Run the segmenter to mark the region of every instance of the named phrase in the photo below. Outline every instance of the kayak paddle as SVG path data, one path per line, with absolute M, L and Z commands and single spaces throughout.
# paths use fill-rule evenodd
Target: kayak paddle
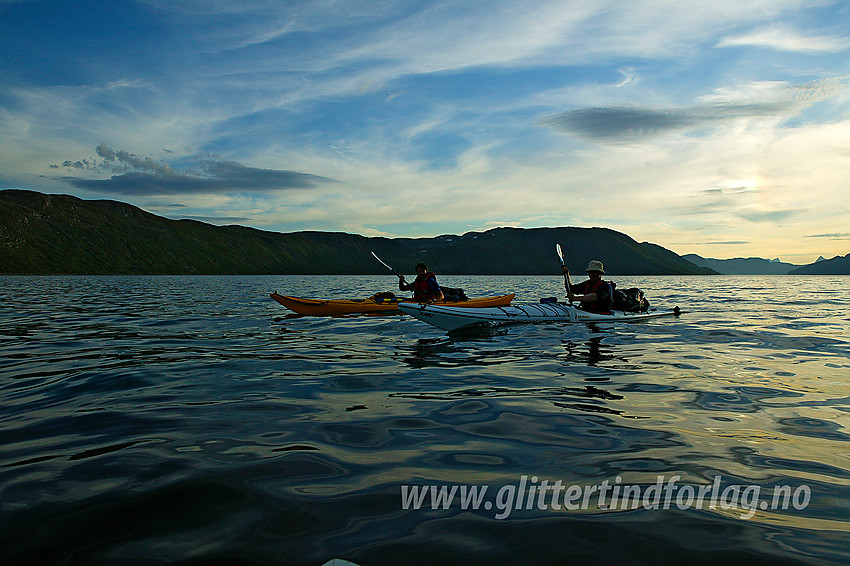
M 404 278 L 403 276 L 399 274 L 391 267 L 383 261 L 376 255 L 374 251 L 370 252 L 376 260 L 377 260 L 391 272 L 403 280 Z
M 565 267 L 565 262 L 561 247 L 559 243 L 556 243 L 556 252 L 560 259 L 562 268 Z M 565 284 L 567 288 L 568 293 L 571 286 L 571 283 L 568 272 L 563 274 L 564 276 Z M 572 300 L 569 301 L 572 303 Z

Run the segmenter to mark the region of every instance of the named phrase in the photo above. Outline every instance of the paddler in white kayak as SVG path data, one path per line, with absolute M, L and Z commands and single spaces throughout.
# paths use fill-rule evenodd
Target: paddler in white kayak
M 591 260 L 586 270 L 589 280 L 574 285 L 569 282 L 570 271 L 566 266 L 562 266 L 562 272 L 565 276 L 565 286 L 570 303 L 578 303 L 579 308 L 586 311 L 603 314 L 610 314 L 613 297 L 613 289 L 610 283 L 604 281 L 601 277 L 605 274 L 603 263 L 598 260 Z

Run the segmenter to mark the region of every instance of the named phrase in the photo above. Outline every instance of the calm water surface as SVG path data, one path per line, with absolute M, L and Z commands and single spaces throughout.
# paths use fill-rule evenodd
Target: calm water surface
M 451 336 L 406 316 L 299 317 L 268 298 L 269 291 L 322 298 L 363 297 L 393 288 L 395 277 L 1 277 L 0 295 L 0 562 L 11 564 L 322 564 L 335 556 L 362 564 L 717 564 L 845 564 L 850 562 L 850 307 L 850 277 L 616 277 L 619 287 L 642 286 L 655 306 L 685 309 L 681 318 L 637 324 L 520 326 Z M 579 489 L 635 486 L 644 491 L 675 476 L 679 486 L 670 505 L 606 506 L 593 497 L 577 509 L 555 508 L 539 498 L 531 505 L 496 498 L 522 492 L 528 501 L 556 482 Z M 516 291 L 519 303 L 564 293 L 560 277 L 444 277 L 441 284 L 464 287 L 470 296 Z M 486 507 L 471 508 L 456 500 L 446 508 L 403 509 L 402 487 L 487 486 Z M 737 507 L 687 499 L 715 481 Z M 771 503 L 777 486 L 796 496 L 784 509 Z

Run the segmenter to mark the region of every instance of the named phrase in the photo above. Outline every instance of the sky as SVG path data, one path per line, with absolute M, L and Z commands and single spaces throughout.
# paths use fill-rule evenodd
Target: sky
M 546 1 L 216 0 L 72 1 L 0 0 L 0 186 L 127 202 L 163 216 L 278 231 L 323 230 L 392 237 L 428 237 L 508 226 L 528 228 L 560 226 L 607 227 L 675 251 L 714 258 L 761 257 L 801 264 L 850 252 L 850 2 L 807 0 L 620 0 Z

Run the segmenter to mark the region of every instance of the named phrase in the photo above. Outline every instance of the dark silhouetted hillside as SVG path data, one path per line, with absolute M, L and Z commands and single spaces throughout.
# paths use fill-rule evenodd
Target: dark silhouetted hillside
M 370 254 L 372 250 L 400 272 L 412 273 L 414 263 L 425 260 L 433 271 L 443 274 L 545 274 L 560 273 L 554 244 L 562 244 L 570 269 L 581 274 L 590 259 L 602 259 L 609 274 L 709 274 L 712 270 L 694 265 L 665 248 L 649 243 L 639 243 L 624 234 L 604 228 L 499 228 L 480 233 L 430 238 L 369 238 L 354 234 L 308 231 L 291 233 L 278 233 L 237 226 L 216 226 L 192 220 L 173 220 L 154 215 L 129 204 L 105 200 L 83 200 L 69 195 L 48 195 L 30 191 L 0 190 L 0 272 L 24 274 L 377 274 L 387 272 Z

